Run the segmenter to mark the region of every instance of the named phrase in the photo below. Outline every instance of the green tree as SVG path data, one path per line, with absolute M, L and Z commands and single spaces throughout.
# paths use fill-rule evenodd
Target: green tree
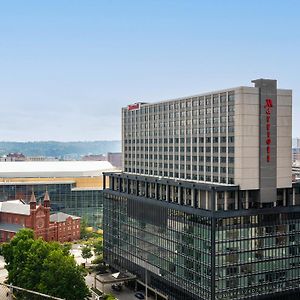
M 104 239 L 100 238 L 96 240 L 93 245 L 94 250 L 95 254 L 99 256 L 102 255 L 103 255 L 103 240 Z
M 74 258 L 68 253 L 64 247 L 57 243 L 48 243 L 41 239 L 34 240 L 33 230 L 23 229 L 8 243 L 2 246 L 2 251 L 6 264 L 6 268 L 8 271 L 8 282 L 20 287 L 55 296 L 71 300 L 85 299 L 89 294 L 88 286 L 86 286 L 82 268 L 76 265 Z M 28 299 L 23 294 L 17 299 Z M 30 299 L 35 299 L 32 295 Z
M 82 219 L 81 217 L 80 224 L 80 238 L 82 239 L 87 238 L 88 234 L 86 229 L 88 224 L 87 225 L 87 220 L 84 216 Z
M 87 261 L 87 259 L 91 258 L 93 255 L 90 247 L 88 246 L 84 246 L 82 249 L 82 256 L 85 260 L 86 258 L 86 263 Z

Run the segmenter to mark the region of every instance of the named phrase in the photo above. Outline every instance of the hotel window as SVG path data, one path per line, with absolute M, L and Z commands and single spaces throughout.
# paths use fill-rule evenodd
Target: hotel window
M 210 105 L 211 103 L 211 98 L 210 97 L 206 97 L 206 101 L 205 99 L 206 105 Z

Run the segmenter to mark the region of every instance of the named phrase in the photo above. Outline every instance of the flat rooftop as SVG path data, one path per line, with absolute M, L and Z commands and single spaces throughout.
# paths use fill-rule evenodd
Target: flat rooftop
M 113 171 L 115 169 L 110 162 L 104 161 L 23 161 L 21 162 L 0 162 L 0 178 L 50 178 L 54 177 L 58 178 L 79 177 L 92 177 L 101 176 L 103 172 L 109 171 Z

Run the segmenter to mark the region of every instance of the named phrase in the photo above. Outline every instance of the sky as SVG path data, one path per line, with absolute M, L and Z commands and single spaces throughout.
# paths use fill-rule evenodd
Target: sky
M 251 86 L 251 80 L 259 78 L 277 79 L 279 88 L 293 89 L 293 136 L 300 136 L 300 16 L 300 0 L 206 0 L 118 0 L 35 0 L 0 0 L 0 100 L 1 106 L 0 141 L 13 141 L 56 140 L 60 141 L 121 140 L 121 107 L 136 102 L 154 102 L 226 88 L 247 85 Z

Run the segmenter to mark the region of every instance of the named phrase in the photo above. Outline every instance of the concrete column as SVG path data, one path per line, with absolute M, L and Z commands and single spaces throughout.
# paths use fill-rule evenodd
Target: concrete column
M 170 198 L 170 187 L 168 183 L 166 185 L 166 201 L 169 202 Z
M 218 209 L 218 193 L 219 192 L 215 191 L 215 211 L 219 210 Z
M 193 187 L 191 190 L 191 206 L 194 207 L 195 205 L 195 191 Z
M 181 204 L 182 197 L 181 193 L 182 189 L 181 186 L 178 186 L 178 203 Z
M 239 208 L 238 205 L 239 207 L 238 202 L 238 191 L 235 191 L 235 209 L 237 209 Z
M 208 211 L 209 207 L 209 195 L 208 191 L 205 191 L 205 198 L 206 196 L 205 203 L 205 209 L 207 209 Z
M 197 195 L 198 199 L 198 207 L 201 208 L 199 207 L 204 208 L 202 207 L 201 206 L 201 190 L 196 191 L 198 192 L 198 197 Z
M 226 190 L 224 193 L 224 210 L 228 210 L 228 193 Z
M 114 181 L 115 179 L 112 175 L 110 178 L 109 186 L 110 184 L 110 189 L 113 190 L 114 185 Z
M 247 189 L 245 192 L 245 208 L 248 209 L 249 209 L 249 192 Z
M 118 184 L 118 188 L 121 193 L 122 191 L 122 178 L 118 178 L 118 182 L 119 180 Z
M 159 197 L 159 187 L 157 182 L 155 182 L 155 199 L 157 199 L 158 201 Z
M 187 205 L 187 192 L 186 188 L 182 188 L 183 194 L 182 192 L 183 196 L 182 194 L 183 200 L 183 204 L 186 205 Z
M 283 206 L 286 206 L 286 192 L 287 192 L 285 188 L 283 191 Z
M 295 205 L 295 188 L 291 189 L 293 190 L 292 199 L 292 205 Z

